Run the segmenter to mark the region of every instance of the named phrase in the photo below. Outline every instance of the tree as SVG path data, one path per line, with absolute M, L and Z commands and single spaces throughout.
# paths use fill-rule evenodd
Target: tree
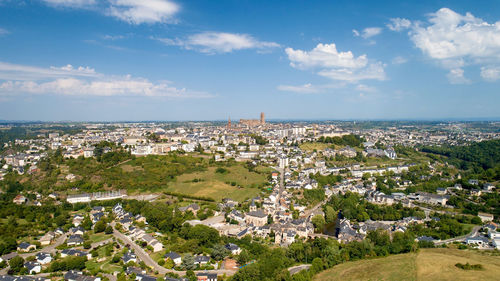
M 83 245 L 84 249 L 90 249 L 91 247 L 91 241 L 89 240 L 85 240 L 87 241 L 84 241 Z
M 324 269 L 324 265 L 322 259 L 320 258 L 314 258 L 312 262 L 311 269 L 311 270 L 313 273 L 317 273 L 323 270 Z
M 250 259 L 250 257 L 247 250 L 245 249 L 238 255 L 237 260 L 237 262 L 241 265 L 243 265 L 247 263 Z
M 315 215 L 311 220 L 313 224 L 315 227 L 316 231 L 320 231 L 323 230 L 325 224 L 325 220 L 323 216 L 321 215 Z
M 109 225 L 108 225 L 105 230 L 105 234 L 112 234 L 113 232 L 113 228 Z
M 336 222 L 335 221 L 337 217 L 337 212 L 329 205 L 327 205 L 325 209 L 325 213 L 326 221 L 328 223 Z
M 97 233 L 104 232 L 106 228 L 106 225 L 104 221 L 100 220 L 94 225 L 94 232 Z
M 91 230 L 92 226 L 92 222 L 88 216 L 86 216 L 82 222 L 81 225 L 85 230 Z
M 197 267 L 196 266 L 194 263 L 194 257 L 190 254 L 186 254 L 182 260 L 182 264 L 185 269 L 188 270 L 193 270 Z
M 10 260 L 9 263 L 11 270 L 17 273 L 18 272 L 19 272 L 22 267 L 23 269 L 24 263 L 24 259 L 20 256 L 16 256 Z
M 225 245 L 217 244 L 212 249 L 211 257 L 216 260 L 221 260 L 225 258 L 225 257 L 229 255 L 229 251 L 223 246 Z

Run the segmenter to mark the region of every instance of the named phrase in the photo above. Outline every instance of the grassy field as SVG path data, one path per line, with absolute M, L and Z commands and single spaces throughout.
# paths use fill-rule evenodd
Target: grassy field
M 416 273 L 416 267 L 415 262 L 416 254 L 412 253 L 413 254 L 406 254 L 390 256 L 385 258 L 381 258 L 344 263 L 336 266 L 332 269 L 323 272 L 317 275 L 314 280 L 326 280 L 330 281 L 345 280 L 406 280 L 417 280 Z
M 107 235 L 104 233 L 96 233 L 98 234 L 93 234 L 89 236 L 89 240 L 93 243 L 100 242 L 110 238 L 112 238 L 112 236 L 111 234 Z
M 226 167 L 229 173 L 217 173 L 215 167 L 209 167 L 207 171 L 184 174 L 177 177 L 175 181 L 169 183 L 166 191 L 181 193 L 199 196 L 210 197 L 218 201 L 227 197 L 238 201 L 242 201 L 248 198 L 255 197 L 260 191 L 257 187 L 267 181 L 265 174 L 261 174 L 248 171 L 246 168 L 239 164 L 230 167 Z M 235 182 L 236 186 L 231 185 Z
M 375 259 L 358 261 L 341 264 L 329 270 L 323 272 L 315 276 L 314 280 L 318 281 L 349 280 L 452 280 L 456 281 L 463 280 L 499 280 L 500 272 L 500 256 L 492 256 L 486 253 L 471 251 L 465 251 L 453 249 L 440 249 L 422 249 L 417 253 L 404 254 Z M 482 264 L 484 269 L 479 271 L 473 270 L 463 270 L 455 267 L 455 263 L 468 263 L 473 264 Z
M 317 142 L 306 142 L 299 145 L 300 149 L 304 151 L 312 151 L 316 149 L 318 151 L 324 150 L 326 148 L 332 145 L 332 144 L 323 143 Z

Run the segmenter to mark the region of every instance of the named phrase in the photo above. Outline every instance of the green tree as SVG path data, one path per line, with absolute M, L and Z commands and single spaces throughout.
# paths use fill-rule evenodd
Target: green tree
M 99 220 L 94 226 L 94 232 L 97 233 L 104 232 L 106 228 L 106 224 L 103 220 Z
M 188 270 L 193 270 L 197 267 L 196 266 L 194 263 L 194 257 L 190 254 L 186 254 L 182 260 L 182 264 L 185 269 Z
M 316 231 L 318 232 L 322 230 L 323 230 L 325 224 L 325 220 L 323 216 L 321 215 L 315 215 L 312 219 L 311 221 L 315 227 Z
M 216 260 L 221 260 L 225 258 L 225 257 L 229 255 L 229 251 L 226 249 L 224 245 L 220 244 L 216 244 L 213 248 L 211 253 L 211 257 Z
M 9 265 L 12 271 L 17 272 L 15 273 L 19 272 L 24 265 L 24 259 L 20 256 L 16 256 L 9 261 Z

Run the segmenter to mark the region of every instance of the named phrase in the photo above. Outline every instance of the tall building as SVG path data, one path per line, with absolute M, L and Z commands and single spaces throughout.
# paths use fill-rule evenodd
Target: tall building
M 255 127 L 266 124 L 265 123 L 265 116 L 263 112 L 262 112 L 260 116 L 260 119 L 240 119 L 239 121 L 240 125 L 243 125 L 251 127 Z
M 230 130 L 231 128 L 231 121 L 230 117 L 228 118 L 227 129 Z

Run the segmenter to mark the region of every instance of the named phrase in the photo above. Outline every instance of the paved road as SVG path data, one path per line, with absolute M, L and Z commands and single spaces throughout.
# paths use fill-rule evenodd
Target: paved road
M 113 235 L 117 238 L 123 241 L 124 244 L 129 244 L 134 250 L 139 259 L 143 261 L 147 266 L 151 267 L 155 271 L 162 275 L 171 272 L 176 273 L 182 276 L 187 273 L 184 271 L 178 271 L 170 269 L 167 269 L 161 266 L 149 256 L 149 254 L 144 251 L 145 250 L 130 239 L 130 238 L 118 231 L 114 227 L 115 223 L 113 221 L 112 225 L 114 230 Z M 228 270 L 220 269 L 218 270 L 206 270 L 194 271 L 197 272 L 202 272 L 215 273 L 219 275 L 227 274 L 225 276 L 231 276 L 235 274 L 235 270 Z
M 18 254 L 23 258 L 25 259 L 28 257 L 33 256 L 41 252 L 48 253 L 54 253 L 58 250 L 56 248 L 61 245 L 66 241 L 68 234 L 63 234 L 56 239 L 53 244 L 34 252 Z M 6 275 L 8 271 L 10 268 L 8 265 L 7 267 L 1 270 L 0 271 L 0 275 Z
M 311 264 L 301 264 L 303 265 L 299 265 L 288 268 L 289 273 L 292 275 L 293 275 L 303 270 L 306 270 L 310 268 L 311 266 Z
M 143 201 L 153 201 L 157 199 L 160 195 L 161 194 L 144 194 L 142 195 L 130 195 L 125 197 L 124 199 L 131 200 L 133 199 Z
M 476 236 L 481 226 L 474 226 L 470 233 L 469 233 L 465 235 L 453 238 L 435 242 L 436 245 L 440 245 L 453 242 L 460 241 L 464 241 L 467 237 Z

